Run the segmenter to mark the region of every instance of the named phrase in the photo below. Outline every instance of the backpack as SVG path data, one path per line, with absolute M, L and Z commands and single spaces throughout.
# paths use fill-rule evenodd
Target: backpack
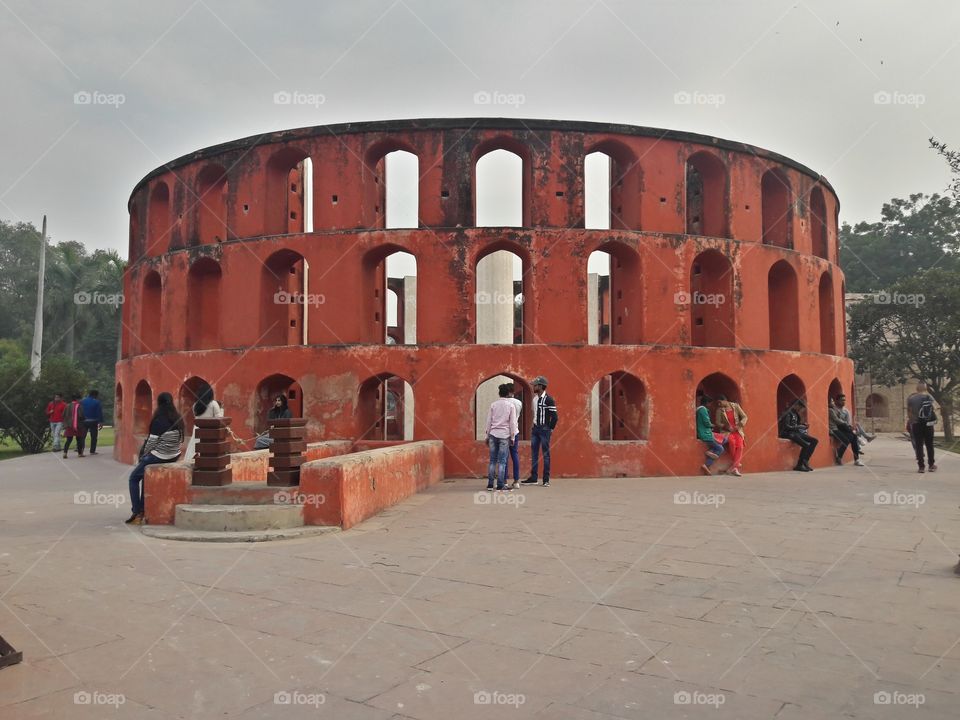
M 925 425 L 934 425 L 937 420 L 936 414 L 934 408 L 933 399 L 929 396 L 926 397 L 921 404 L 917 415 L 918 421 Z

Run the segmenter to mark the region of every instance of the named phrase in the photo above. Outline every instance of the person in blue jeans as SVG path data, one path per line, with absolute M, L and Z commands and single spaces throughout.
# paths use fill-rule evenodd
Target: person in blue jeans
M 520 434 L 519 430 L 515 436 L 509 452 L 512 463 L 513 477 L 513 482 L 510 489 L 515 489 L 519 488 L 520 476 L 519 443 Z M 519 426 L 520 419 L 523 407 L 523 403 L 516 396 L 516 388 L 513 382 L 505 384 L 508 391 L 507 399 L 514 405 L 517 411 L 517 421 Z
M 551 467 L 550 460 L 550 443 L 552 432 L 556 426 L 558 419 L 558 413 L 555 399 L 546 393 L 547 379 L 543 376 L 537 376 L 532 382 L 535 395 L 533 406 L 533 421 L 531 435 L 531 451 L 532 459 L 531 474 L 521 484 L 534 484 L 538 483 L 539 457 L 542 450 L 543 456 L 543 487 L 549 487 Z
M 713 402 L 712 398 L 704 394 L 699 397 L 696 413 L 696 428 L 697 438 L 706 445 L 705 454 L 705 461 L 701 466 L 701 470 L 708 475 L 712 475 L 711 464 L 723 453 L 722 436 L 714 432 L 709 405 Z
M 89 454 L 93 455 L 97 454 L 98 430 L 103 428 L 103 413 L 98 391 L 91 388 L 85 398 L 80 401 L 82 407 L 85 420 L 86 432 L 90 439 L 89 450 Z
M 496 477 L 496 490 L 502 492 L 505 488 L 506 466 L 509 447 L 513 444 L 518 431 L 516 406 L 511 402 L 509 384 L 501 384 L 499 388 L 499 398 L 491 404 L 488 414 L 485 433 L 490 451 L 490 459 L 488 469 L 488 481 L 487 490 L 494 490 L 494 480 Z
M 141 525 L 144 521 L 144 499 L 143 482 L 146 468 L 153 464 L 174 462 L 179 458 L 184 437 L 184 422 L 174 404 L 172 395 L 168 392 L 161 392 L 157 399 L 157 406 L 149 426 L 149 434 L 141 450 L 139 462 L 129 476 L 129 487 L 132 509 L 132 515 L 125 522 L 132 525 Z

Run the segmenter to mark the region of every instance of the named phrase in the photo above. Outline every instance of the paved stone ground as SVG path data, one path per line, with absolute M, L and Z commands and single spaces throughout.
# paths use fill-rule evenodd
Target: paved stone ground
M 362 718 L 549 718 L 553 720 L 602 720 L 610 718 L 957 718 L 960 674 L 960 579 L 951 574 L 960 546 L 958 456 L 943 457 L 938 475 L 916 475 L 906 442 L 882 437 L 868 447 L 868 467 L 711 478 L 566 480 L 501 497 L 511 504 L 477 504 L 475 481 L 448 481 L 347 532 L 296 541 L 237 546 L 166 542 L 147 538 L 122 524 L 127 506 L 74 503 L 74 493 L 125 493 L 126 468 L 104 457 L 62 462 L 53 455 L 4 461 L 0 467 L 0 633 L 26 654 L 24 664 L 0 670 L 0 718 L 17 718 Z

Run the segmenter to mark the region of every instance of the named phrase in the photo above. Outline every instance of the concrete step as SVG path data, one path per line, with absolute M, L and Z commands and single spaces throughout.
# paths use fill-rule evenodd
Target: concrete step
M 288 488 L 267 486 L 266 482 L 242 482 L 224 486 L 206 487 L 193 487 L 193 505 L 258 505 L 281 504 L 295 504 L 300 488 L 294 487 Z
M 143 535 L 160 539 L 177 541 L 231 543 L 244 542 L 258 542 L 296 539 L 320 535 L 335 532 L 340 532 L 340 528 L 335 526 L 303 526 L 283 529 L 236 531 L 214 531 L 184 530 L 170 525 L 145 525 L 141 528 Z
M 176 507 L 174 525 L 179 529 L 189 531 L 226 532 L 262 531 L 295 528 L 304 526 L 301 505 L 267 504 L 263 505 L 183 504 Z

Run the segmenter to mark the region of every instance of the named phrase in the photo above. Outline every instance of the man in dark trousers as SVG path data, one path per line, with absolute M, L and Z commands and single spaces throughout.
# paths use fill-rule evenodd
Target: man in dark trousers
M 929 470 L 934 473 L 937 469 L 934 451 L 934 430 L 937 419 L 934 407 L 934 399 L 927 391 L 927 385 L 923 382 L 919 382 L 916 388 L 916 392 L 910 395 L 907 400 L 908 425 L 918 464 L 918 473 L 925 473 L 924 454 L 924 448 L 926 452 Z
M 92 388 L 83 400 L 80 401 L 83 411 L 86 432 L 90 436 L 89 455 L 95 455 L 97 446 L 98 432 L 102 427 L 103 419 L 102 405 L 98 398 L 98 391 Z
M 533 379 L 533 389 L 535 394 L 532 408 L 533 420 L 531 436 L 531 449 L 532 461 L 531 474 L 521 484 L 536 484 L 538 480 L 539 456 L 542 447 L 543 457 L 543 487 L 549 487 L 550 469 L 550 440 L 552 432 L 558 422 L 558 414 L 555 399 L 546 393 L 547 379 L 541 375 Z
M 809 464 L 809 460 L 818 444 L 818 439 L 809 435 L 808 427 L 800 413 L 806 408 L 803 399 L 797 399 L 786 409 L 779 419 L 779 437 L 789 440 L 801 447 L 796 466 L 793 470 L 807 472 L 814 470 Z

